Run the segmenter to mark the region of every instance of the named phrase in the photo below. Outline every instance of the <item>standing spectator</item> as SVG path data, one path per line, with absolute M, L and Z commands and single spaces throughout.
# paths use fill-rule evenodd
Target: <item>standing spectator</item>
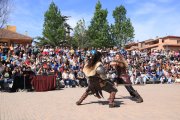
M 32 52 L 32 48 L 31 45 L 28 45 L 27 48 L 27 55 L 30 56 L 31 56 Z
M 32 52 L 36 57 L 39 52 L 39 48 L 38 50 L 37 46 L 34 46 Z
M 49 50 L 49 53 L 51 56 L 55 54 L 54 48 L 51 46 Z
M 3 49 L 3 54 L 7 55 L 9 50 L 9 49 L 6 43 L 5 42 Z

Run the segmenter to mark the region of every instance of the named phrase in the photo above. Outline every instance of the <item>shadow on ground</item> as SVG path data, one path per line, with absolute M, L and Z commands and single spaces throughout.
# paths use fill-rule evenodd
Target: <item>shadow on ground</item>
M 94 104 L 107 105 L 109 105 L 109 101 L 94 101 L 90 102 L 82 104 L 81 105 Z M 120 105 L 124 104 L 123 101 L 115 101 L 116 107 L 120 107 Z

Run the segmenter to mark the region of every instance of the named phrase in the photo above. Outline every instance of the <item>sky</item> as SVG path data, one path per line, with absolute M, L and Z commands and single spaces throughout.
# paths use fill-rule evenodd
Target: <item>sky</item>
M 113 10 L 117 7 L 121 5 L 125 6 L 127 13 L 127 18 L 130 18 L 133 26 L 135 30 L 135 36 L 134 40 L 135 42 L 139 41 L 143 41 L 149 39 L 153 39 L 157 37 L 163 37 L 169 35 L 180 36 L 180 0 L 100 0 L 103 9 L 108 9 L 108 15 L 107 19 L 110 25 L 114 22 L 112 15 Z M 12 6 L 8 21 L 8 25 L 15 25 L 17 28 L 17 32 L 23 34 L 27 31 L 29 37 L 42 36 L 42 32 L 44 20 L 44 13 L 48 10 L 49 6 L 52 1 L 57 5 L 62 15 L 71 16 L 67 22 L 73 28 L 75 27 L 78 20 L 84 19 L 87 27 L 89 25 L 92 18 L 95 10 L 95 6 L 98 0 L 12 0 Z

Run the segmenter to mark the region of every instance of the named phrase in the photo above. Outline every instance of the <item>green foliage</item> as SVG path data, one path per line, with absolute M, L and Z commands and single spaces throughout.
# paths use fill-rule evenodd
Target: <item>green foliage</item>
M 107 18 L 108 11 L 103 9 L 102 10 L 102 6 L 99 0 L 97 4 L 96 3 L 95 11 L 94 15 L 92 19 L 89 27 L 87 32 L 87 36 L 90 42 L 90 46 L 96 47 L 97 48 L 108 47 L 112 46 L 112 42 L 110 38 L 111 38 L 110 35 L 110 28 L 109 26 L 106 18 Z
M 73 38 L 74 38 L 73 42 L 73 46 L 75 47 L 79 46 L 77 47 L 84 48 L 89 46 L 89 41 L 87 39 L 86 35 L 86 31 L 85 20 L 83 19 L 81 20 L 79 20 L 76 25 L 74 29 L 74 34 Z
M 133 40 L 134 36 L 134 29 L 129 18 L 126 17 L 126 12 L 127 12 L 124 6 L 120 6 L 115 8 L 113 12 L 113 16 L 115 20 L 115 23 L 110 26 L 109 25 L 107 19 L 108 12 L 106 9 L 102 9 L 102 6 L 99 0 L 95 6 L 95 10 L 93 18 L 92 18 L 87 30 L 86 31 L 85 23 L 84 19 L 78 21 L 76 26 L 74 29 L 74 34 L 73 38 L 69 36 L 71 35 L 66 36 L 67 30 L 69 33 L 71 29 L 70 26 L 66 23 L 67 17 L 68 16 L 62 16 L 56 5 L 52 2 L 49 7 L 49 8 L 45 13 L 44 18 L 43 33 L 43 37 L 38 39 L 40 40 L 40 44 L 44 45 L 47 44 L 54 46 L 56 46 L 62 44 L 64 45 L 65 39 L 70 40 L 65 43 L 74 47 L 81 47 L 79 48 L 92 47 L 98 48 L 107 47 L 111 47 L 115 45 L 122 46 L 128 42 Z
M 65 26 L 66 20 L 61 14 L 59 9 L 58 11 L 58 7 L 54 4 L 56 3 L 52 2 L 49 7 L 49 9 L 45 12 L 44 17 L 43 33 L 44 39 L 41 39 L 40 43 L 41 42 L 43 44 L 48 44 L 54 46 L 60 45 L 63 41 L 65 38 L 66 29 Z
M 129 42 L 133 40 L 134 36 L 134 29 L 129 18 L 126 17 L 126 12 L 127 12 L 124 6 L 121 5 L 121 6 L 115 8 L 115 10 L 113 12 L 113 16 L 115 20 L 115 24 L 113 25 L 111 25 L 112 33 L 112 38 L 116 45 L 121 46 L 122 46 Z

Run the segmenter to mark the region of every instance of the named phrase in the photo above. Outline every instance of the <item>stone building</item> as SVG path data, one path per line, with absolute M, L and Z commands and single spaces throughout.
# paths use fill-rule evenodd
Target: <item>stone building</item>
M 144 49 L 149 50 L 155 49 L 158 50 L 180 50 L 180 37 L 178 36 L 166 36 L 164 37 L 155 39 L 151 39 L 140 42 L 134 43 L 132 43 L 125 45 L 125 49 L 129 51 L 136 49 L 141 50 L 146 50 Z

